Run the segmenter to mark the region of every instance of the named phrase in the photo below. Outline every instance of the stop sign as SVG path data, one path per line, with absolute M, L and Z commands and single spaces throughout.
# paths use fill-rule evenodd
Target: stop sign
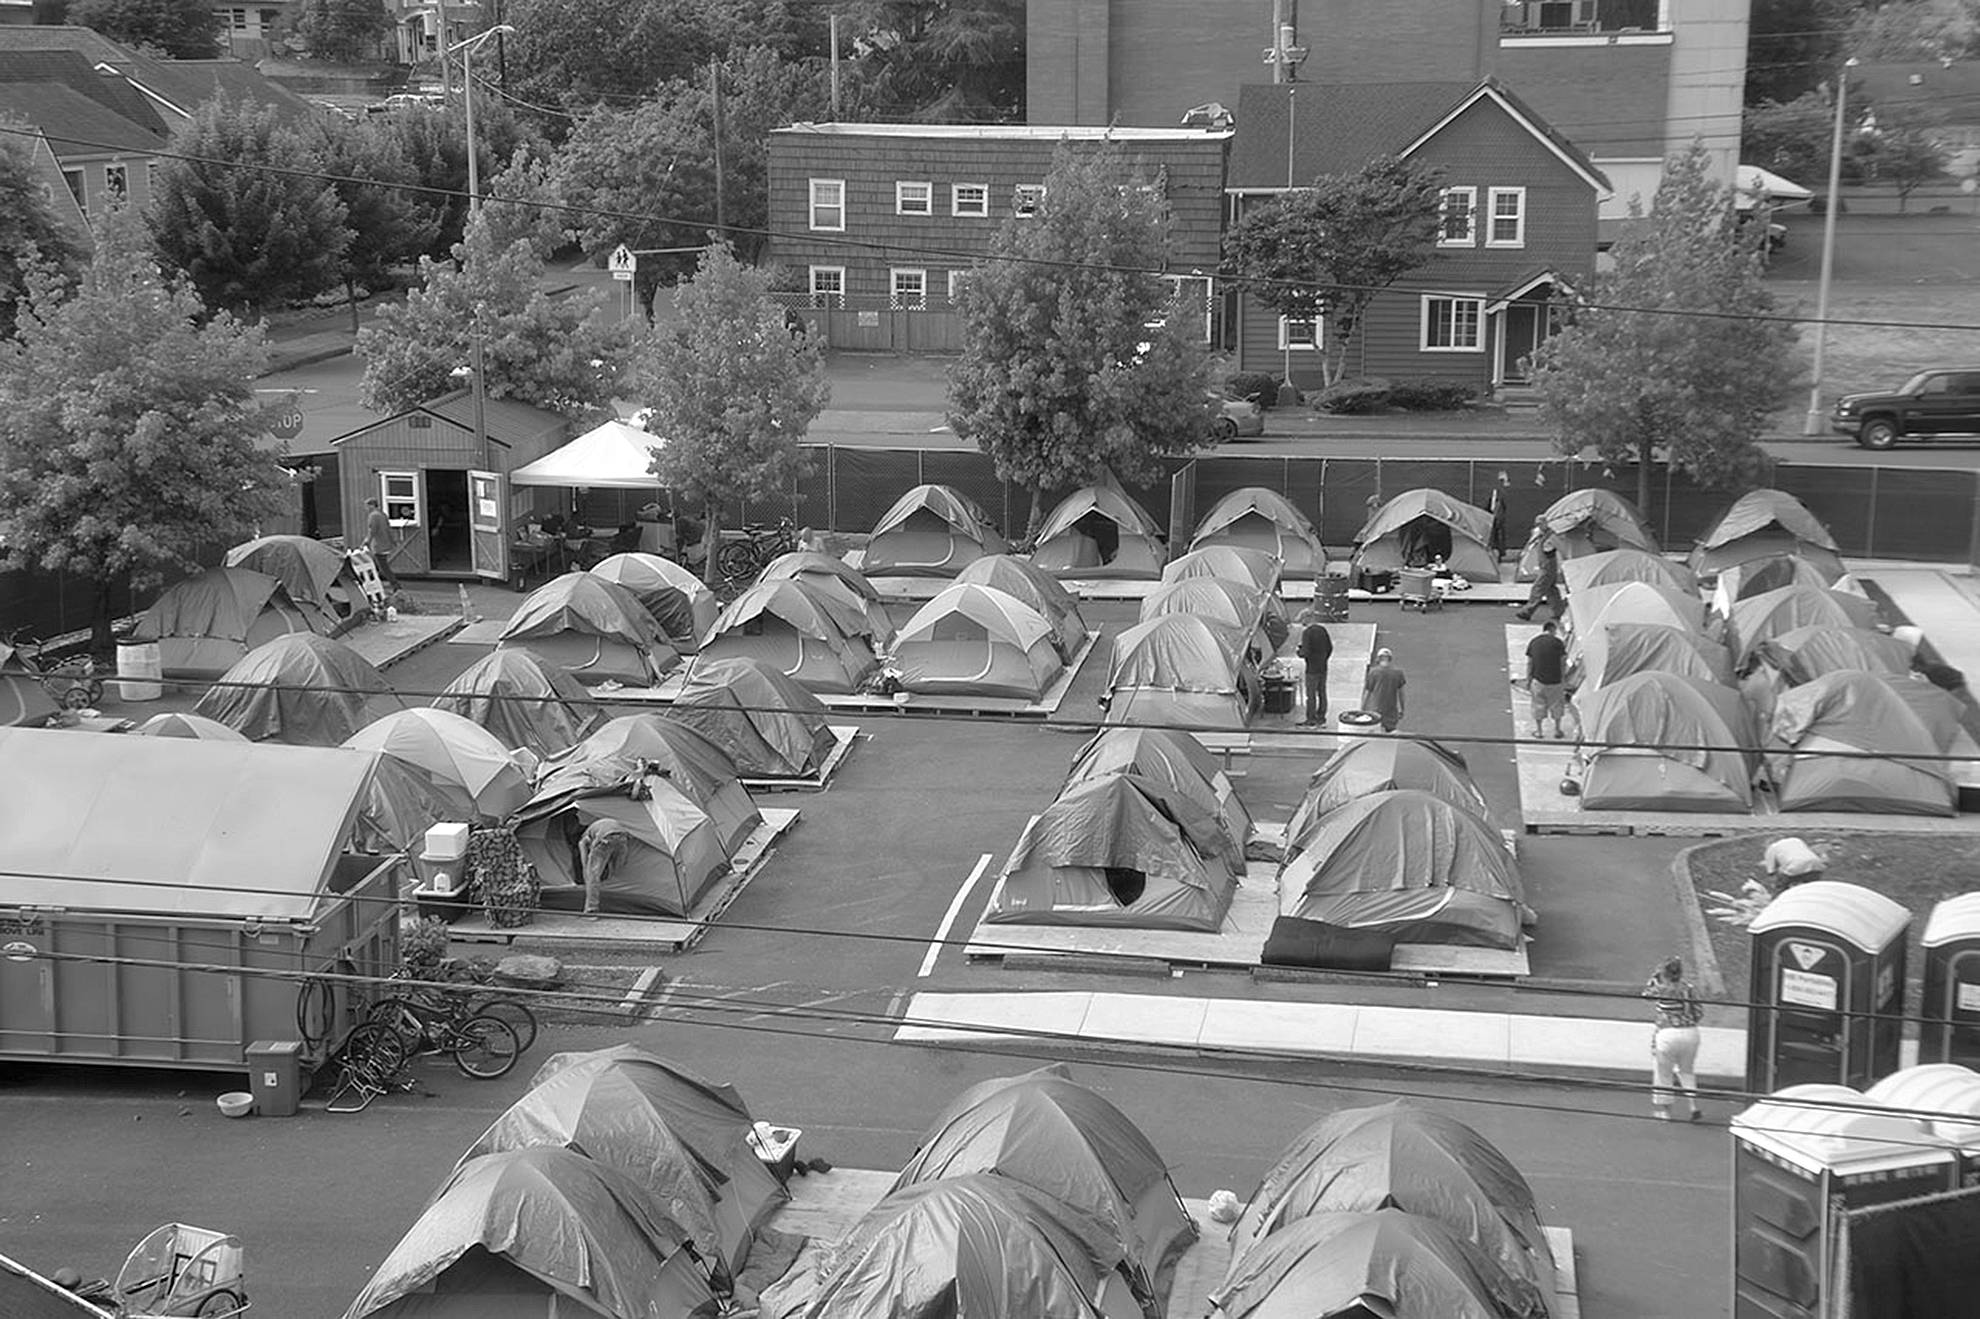
M 304 417 L 299 406 L 289 405 L 271 414 L 268 429 L 274 437 L 285 440 L 297 437 L 303 427 Z

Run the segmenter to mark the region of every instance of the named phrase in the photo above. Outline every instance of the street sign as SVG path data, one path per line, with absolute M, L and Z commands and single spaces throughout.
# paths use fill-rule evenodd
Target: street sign
M 637 267 L 637 256 L 626 246 L 620 243 L 609 256 L 608 263 L 612 278 L 617 281 L 630 281 L 634 279 Z
M 299 404 L 291 403 L 271 414 L 268 425 L 269 432 L 276 438 L 285 440 L 297 438 L 303 428 L 304 417 Z

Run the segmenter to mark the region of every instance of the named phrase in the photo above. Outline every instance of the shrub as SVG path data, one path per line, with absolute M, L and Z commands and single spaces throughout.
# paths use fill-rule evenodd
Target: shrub
M 1319 392 L 1314 398 L 1314 405 L 1321 411 L 1333 414 L 1363 414 L 1377 411 L 1388 403 L 1393 388 L 1388 381 L 1379 379 L 1343 379 Z
M 1223 388 L 1227 395 L 1234 398 L 1245 399 L 1256 395 L 1261 408 L 1269 409 L 1275 406 L 1280 380 L 1278 376 L 1265 372 L 1239 372 L 1231 375 L 1225 380 Z
M 1476 394 L 1475 388 L 1467 383 L 1449 380 L 1425 379 L 1397 383 L 1391 389 L 1388 400 L 1390 405 L 1404 410 L 1422 412 L 1451 411 L 1464 407 Z

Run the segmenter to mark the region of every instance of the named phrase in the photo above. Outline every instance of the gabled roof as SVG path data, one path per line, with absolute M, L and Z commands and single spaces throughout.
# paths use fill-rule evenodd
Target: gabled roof
M 484 422 L 489 440 L 506 448 L 528 443 L 550 433 L 567 430 L 568 420 L 559 414 L 510 399 L 486 398 L 484 402 Z M 332 445 L 340 445 L 352 438 L 411 413 L 425 413 L 472 431 L 476 425 L 471 390 L 461 389 L 391 416 L 369 423 L 331 441 Z
M 1350 172 L 1379 155 L 1408 156 L 1426 145 L 1437 133 L 1482 99 L 1491 101 L 1598 191 L 1611 191 L 1609 180 L 1582 153 L 1497 81 L 1477 83 L 1423 82 L 1360 84 L 1251 85 L 1242 88 L 1227 183 L 1227 191 L 1279 191 L 1291 186 L 1306 186 L 1317 175 Z M 1289 130 L 1294 139 L 1290 162 L 1286 146 Z
M 0 85 L 11 88 L 60 86 L 67 88 L 153 137 L 163 138 L 168 126 L 155 107 L 119 72 L 103 70 L 78 51 L 70 49 L 15 51 L 0 43 Z M 46 123 L 35 120 L 37 126 L 52 134 L 65 132 L 88 140 L 79 128 L 58 121 Z M 109 136 L 98 139 L 109 143 Z M 0 28 L 2 33 L 15 29 Z
M 51 81 L 16 82 L 0 81 L 0 112 L 15 117 L 40 130 L 58 158 L 125 153 L 153 154 L 166 146 L 165 134 L 148 130 L 66 83 Z
M 321 114 L 309 101 L 259 73 L 253 65 L 234 58 L 179 60 L 140 53 L 85 27 L 53 25 L 28 27 L 0 26 L 0 61 L 15 61 L 10 67 L 33 66 L 63 55 L 73 55 L 112 89 L 108 94 L 124 98 L 121 108 L 156 119 L 160 133 L 196 112 L 198 106 L 220 94 L 276 108 L 285 121 Z

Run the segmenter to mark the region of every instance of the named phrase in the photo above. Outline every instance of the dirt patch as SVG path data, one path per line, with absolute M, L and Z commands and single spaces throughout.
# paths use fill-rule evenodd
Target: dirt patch
M 1923 972 L 1921 941 L 1924 923 L 1934 905 L 1945 898 L 1980 888 L 1980 852 L 1969 838 L 1915 834 L 1822 834 L 1810 832 L 1800 836 L 1829 856 L 1826 878 L 1857 884 L 1894 899 L 1915 914 L 1909 933 L 1907 1011 L 1916 1012 Z M 1688 855 L 1689 876 L 1705 914 L 1706 930 L 1730 999 L 1744 1000 L 1749 990 L 1751 938 L 1743 927 L 1729 925 L 1708 914 L 1721 903 L 1710 896 L 1711 890 L 1736 894 L 1744 880 L 1762 877 L 1762 857 L 1771 835 L 1758 835 L 1705 844 Z

